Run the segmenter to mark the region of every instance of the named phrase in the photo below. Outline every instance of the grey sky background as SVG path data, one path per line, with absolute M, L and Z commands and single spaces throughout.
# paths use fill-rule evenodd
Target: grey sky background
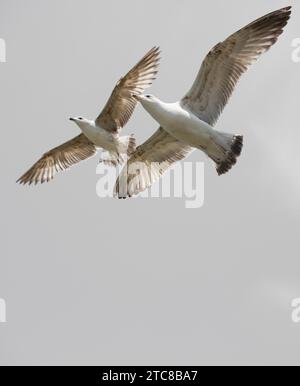
M 0 6 L 0 35 L 7 43 L 7 63 L 0 63 L 1 149 L 1 196 L 0 297 L 7 301 L 7 324 L 0 324 L 0 364 L 17 365 L 189 365 L 300 364 L 300 324 L 292 324 L 291 300 L 300 297 L 299 217 L 300 213 L 299 97 L 300 63 L 293 63 L 291 41 L 300 36 L 300 5 L 295 1 L 268 0 L 236 1 L 129 0 L 125 1 L 68 0 L 2 0 Z M 69 116 L 96 117 L 117 81 L 151 46 L 160 45 L 163 57 L 158 78 L 150 91 L 166 101 L 175 101 L 189 89 L 204 57 L 211 47 L 239 28 L 268 12 L 290 4 L 294 5 L 292 18 L 279 42 L 244 75 L 218 124 L 216 129 L 244 135 L 245 147 L 237 165 L 227 176 L 219 178 L 211 164 L 201 152 L 195 152 L 188 160 L 205 161 L 205 205 L 202 209 L 186 210 L 182 199 L 136 199 L 126 200 L 100 199 L 96 194 L 96 157 L 56 177 L 52 183 L 32 188 L 17 186 L 14 181 L 44 152 L 77 134 L 77 127 L 67 120 Z M 123 133 L 135 132 L 139 143 L 149 137 L 158 126 L 139 106 Z

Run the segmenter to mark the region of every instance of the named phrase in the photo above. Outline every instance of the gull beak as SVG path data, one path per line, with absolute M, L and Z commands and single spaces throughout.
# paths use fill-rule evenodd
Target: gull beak
M 73 118 L 69 118 L 70 121 L 75 121 L 75 119 Z

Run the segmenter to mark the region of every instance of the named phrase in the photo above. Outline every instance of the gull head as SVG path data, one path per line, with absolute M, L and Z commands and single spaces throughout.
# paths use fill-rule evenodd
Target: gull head
M 91 121 L 83 117 L 79 116 L 80 117 L 73 117 L 69 118 L 69 120 L 75 122 L 81 129 L 87 127 L 85 126 L 89 126 L 93 123 Z
M 150 94 L 140 94 L 138 95 L 134 95 L 134 98 L 140 102 L 145 110 L 156 120 L 160 123 L 160 118 L 161 116 L 164 112 L 164 103 L 158 98 Z
M 142 104 L 142 105 L 147 111 L 155 109 L 155 107 L 159 107 L 161 103 L 161 102 L 158 98 L 153 95 L 149 94 L 143 95 L 145 94 L 136 94 L 132 96 Z

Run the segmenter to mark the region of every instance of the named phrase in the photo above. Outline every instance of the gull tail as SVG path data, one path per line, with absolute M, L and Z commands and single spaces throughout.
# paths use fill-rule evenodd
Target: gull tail
M 125 161 L 124 157 L 116 152 L 112 151 L 103 150 L 100 154 L 100 158 L 99 163 L 103 163 L 105 165 L 112 167 L 117 167 L 118 165 L 122 165 Z
M 136 149 L 136 140 L 133 134 L 129 135 L 131 136 L 124 136 L 119 138 L 120 148 L 119 152 L 122 154 L 127 154 L 128 157 L 130 157 Z
M 232 143 L 230 148 L 231 149 L 226 152 L 226 157 L 217 164 L 217 168 L 216 168 L 218 175 L 221 175 L 226 173 L 236 164 L 237 160 L 237 159 L 240 155 L 242 151 L 243 145 L 243 136 L 238 135 L 233 137 Z
M 222 175 L 228 172 L 236 163 L 238 158 L 241 154 L 243 146 L 243 136 L 239 135 L 233 135 L 225 133 L 216 132 L 216 137 L 211 141 L 213 142 L 206 150 L 207 155 L 216 163 L 216 168 L 218 175 Z
M 136 149 L 136 142 L 135 138 L 133 134 L 129 135 L 131 136 L 124 136 L 119 138 L 118 149 L 117 151 L 107 150 L 103 150 L 101 153 L 99 162 L 112 167 L 116 167 L 125 163 L 125 162 L 133 153 Z

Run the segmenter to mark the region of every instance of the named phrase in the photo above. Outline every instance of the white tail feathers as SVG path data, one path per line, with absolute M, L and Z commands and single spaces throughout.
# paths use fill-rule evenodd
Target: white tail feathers
M 125 161 L 125 159 L 123 155 L 116 152 L 108 151 L 105 150 L 101 152 L 99 162 L 111 167 L 117 167 L 118 165 L 122 165 Z
M 136 141 L 133 134 L 129 135 L 131 136 L 124 136 L 119 138 L 118 151 L 114 151 L 104 150 L 101 153 L 100 162 L 105 164 L 109 166 L 116 167 L 123 164 L 126 160 L 128 158 L 132 155 L 136 148 Z

